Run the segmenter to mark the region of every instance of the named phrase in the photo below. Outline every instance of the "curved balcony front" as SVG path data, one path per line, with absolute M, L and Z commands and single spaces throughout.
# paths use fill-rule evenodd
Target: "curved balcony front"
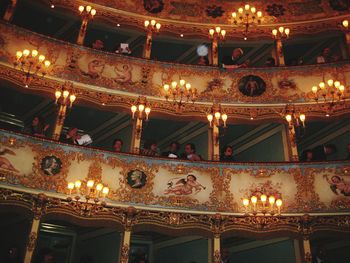
M 227 113 L 241 117 L 251 117 L 247 112 L 247 108 L 254 107 L 258 109 L 257 115 L 262 119 L 274 115 L 288 104 L 299 105 L 312 115 L 321 116 L 320 111 L 325 111 L 329 107 L 329 103 L 332 99 L 327 96 L 326 101 L 321 97 L 318 103 L 315 102 L 311 87 L 329 79 L 337 79 L 346 86 L 350 81 L 350 68 L 347 62 L 319 65 L 292 67 L 238 69 L 233 71 L 228 71 L 212 67 L 194 66 L 159 62 L 102 52 L 56 40 L 27 31 L 8 24 L 0 23 L 1 63 L 0 67 L 2 78 L 21 84 L 26 76 L 19 70 L 13 69 L 16 51 L 26 49 L 37 49 L 52 62 L 51 68 L 45 78 L 33 78 L 29 88 L 52 92 L 59 82 L 72 81 L 79 92 L 79 98 L 108 106 L 129 106 L 130 100 L 139 95 L 144 95 L 154 102 L 153 109 L 174 114 L 174 108 L 172 103 L 166 103 L 163 88 L 163 84 L 182 78 L 191 83 L 192 87 L 197 89 L 198 96 L 196 104 L 189 103 L 185 105 L 182 111 L 184 115 L 191 115 L 205 111 L 213 101 L 218 101 L 227 107 Z M 347 109 L 342 102 L 333 106 L 332 110 L 339 115 L 345 113 Z M 349 98 L 349 87 L 345 87 L 344 94 L 345 101 Z
M 113 153 L 90 148 L 72 146 L 47 140 L 9 132 L 2 130 L 0 134 L 1 150 L 0 166 L 3 179 L 0 187 L 35 193 L 43 193 L 48 196 L 64 199 L 78 195 L 84 196 L 83 192 L 86 181 L 91 180 L 109 187 L 110 191 L 106 198 L 107 206 L 116 207 L 126 207 L 133 206 L 140 209 L 189 213 L 212 214 L 219 213 L 241 216 L 248 212 L 242 203 L 243 199 L 264 194 L 268 196 L 272 195 L 283 200 L 281 214 L 286 215 L 302 215 L 306 213 L 319 214 L 348 214 L 350 210 L 350 166 L 348 161 L 320 163 L 239 163 L 201 162 L 191 162 L 147 157 L 135 155 Z M 68 182 L 82 181 L 81 192 L 74 189 L 70 192 L 67 188 Z

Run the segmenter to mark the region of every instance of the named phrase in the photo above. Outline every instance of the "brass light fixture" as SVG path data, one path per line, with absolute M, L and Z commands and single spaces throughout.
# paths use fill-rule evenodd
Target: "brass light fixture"
M 150 112 L 151 112 L 151 108 L 150 105 L 147 100 L 146 97 L 139 97 L 136 101 L 136 102 L 132 104 L 131 109 L 130 107 L 132 114 L 132 119 L 136 118 L 135 117 L 136 114 L 138 119 L 145 119 L 145 121 L 148 121 Z
M 228 116 L 222 108 L 220 104 L 213 104 L 213 105 L 210 110 L 206 115 L 208 121 L 211 128 L 214 125 L 218 127 L 223 126 L 223 128 L 226 128 L 226 122 L 228 118 Z
M 323 81 L 321 81 L 316 87 L 316 85 L 311 88 L 312 93 L 313 92 L 315 101 L 318 102 L 321 97 L 323 97 L 324 102 L 329 101 L 334 102 L 336 99 L 336 95 L 338 101 L 340 101 L 345 98 L 344 97 L 345 86 L 339 81 L 338 80 L 328 79 L 327 82 Z
M 41 54 L 36 50 L 34 49 L 30 51 L 29 49 L 25 49 L 22 51 L 17 51 L 16 53 L 16 57 L 13 63 L 15 68 L 19 67 L 19 69 L 25 73 L 25 79 L 24 81 L 25 87 L 28 87 L 32 79 L 36 76 L 40 76 L 40 74 L 43 78 L 47 73 L 51 63 L 49 60 L 47 60 L 45 56 Z
M 225 38 L 226 34 L 226 30 L 222 29 L 219 27 L 215 27 L 215 29 L 211 28 L 210 30 L 209 28 L 209 38 L 212 39 L 216 38 L 217 39 L 221 39 L 223 40 Z
M 157 20 L 151 19 L 153 20 L 146 20 L 144 21 L 144 25 L 147 31 L 158 32 L 159 32 L 160 28 L 161 28 L 161 24 L 156 21 Z
M 274 29 L 272 30 L 272 34 L 275 39 L 285 39 L 289 37 L 290 33 L 290 29 L 288 28 L 286 28 L 282 26 L 281 25 L 278 29 Z
M 185 101 L 186 102 L 192 101 L 192 103 L 194 103 L 196 99 L 197 92 L 195 88 L 192 87 L 190 83 L 185 81 L 184 79 L 180 79 L 178 83 L 177 81 L 172 81 L 170 85 L 168 84 L 164 84 L 163 87 L 165 93 L 165 97 L 167 101 L 168 101 L 171 97 L 174 104 L 178 104 L 179 107 L 181 107 Z
M 56 90 L 55 93 L 55 104 L 69 106 L 71 109 L 72 105 L 76 99 L 77 98 L 73 91 L 73 84 L 70 82 L 66 82 L 62 87 Z
M 74 182 L 69 182 L 67 186 L 69 195 L 68 200 L 72 204 L 73 208 L 82 214 L 86 214 L 88 215 L 95 214 L 102 209 L 106 204 L 105 200 L 109 192 L 109 188 L 105 186 L 101 183 L 95 184 L 95 180 L 88 180 L 84 186 L 81 181 L 78 180 Z M 71 197 L 74 190 L 76 196 Z
M 244 198 L 242 201 L 243 205 L 245 209 L 245 215 L 256 215 L 260 213 L 264 215 L 269 214 L 274 216 L 277 212 L 277 216 L 281 214 L 282 199 L 278 198 L 278 199 L 273 195 L 269 196 L 265 194 L 261 194 L 260 197 L 255 195 L 254 195 L 249 198 Z
M 83 20 L 86 19 L 93 19 L 93 18 L 96 14 L 96 10 L 92 8 L 92 7 L 88 5 L 89 6 L 84 6 L 80 5 L 78 9 Z
M 257 26 L 257 25 L 261 24 L 262 16 L 262 12 L 257 10 L 255 7 L 248 5 L 250 4 L 245 4 L 244 7 L 240 7 L 236 12 L 232 12 L 231 17 L 232 15 L 233 23 L 236 25 L 245 27 L 244 28 L 243 34 L 244 36 L 244 40 L 247 40 L 248 35 L 249 31 L 249 27 Z

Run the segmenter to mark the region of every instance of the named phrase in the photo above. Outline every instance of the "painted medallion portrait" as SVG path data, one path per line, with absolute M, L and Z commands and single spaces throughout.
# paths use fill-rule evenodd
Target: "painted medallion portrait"
M 265 92 L 266 88 L 266 84 L 263 79 L 258 76 L 252 75 L 248 75 L 239 80 L 238 86 L 239 90 L 243 95 L 251 97 L 256 97 L 261 95 Z
M 128 172 L 127 177 L 127 182 L 130 187 L 134 188 L 139 189 L 144 187 L 147 181 L 147 176 L 143 171 L 137 170 L 132 170 Z
M 57 174 L 61 171 L 62 167 L 62 162 L 58 157 L 54 156 L 47 156 L 43 158 L 40 165 L 41 169 L 44 173 L 45 174 L 49 176 L 53 176 Z
M 335 175 L 330 177 L 326 176 L 328 175 L 323 175 L 324 179 L 327 181 L 332 192 L 337 195 L 348 196 L 350 196 L 350 181 L 345 180 L 342 176 Z

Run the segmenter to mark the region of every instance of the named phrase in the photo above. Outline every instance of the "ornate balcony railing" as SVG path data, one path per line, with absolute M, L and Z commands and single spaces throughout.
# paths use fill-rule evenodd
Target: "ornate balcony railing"
M 21 84 L 21 75 L 11 70 L 15 59 L 16 51 L 26 49 L 30 50 L 34 49 L 45 55 L 52 62 L 45 81 L 33 82 L 32 86 L 43 86 L 48 85 L 48 81 L 67 80 L 76 82 L 76 86 L 82 88 L 85 96 L 97 98 L 103 103 L 111 105 L 125 102 L 124 96 L 130 96 L 134 93 L 150 96 L 155 100 L 159 101 L 159 108 L 165 107 L 163 85 L 174 79 L 184 78 L 191 83 L 192 87 L 197 89 L 199 106 L 192 106 L 191 111 L 196 111 L 206 102 L 210 102 L 214 99 L 233 106 L 242 106 L 251 104 L 263 106 L 279 105 L 281 103 L 315 103 L 311 87 L 325 79 L 331 78 L 336 79 L 346 86 L 350 81 L 350 65 L 346 62 L 342 62 L 331 64 L 291 67 L 265 68 L 251 68 L 228 71 L 218 68 L 175 64 L 153 61 L 99 51 L 67 43 L 44 36 L 8 24 L 0 23 L 0 59 L 1 63 L 0 72 L 3 77 Z M 343 97 L 349 98 L 350 90 L 347 86 Z M 172 108 L 171 104 L 168 109 Z
M 302 215 L 306 213 L 327 214 L 350 214 L 350 161 L 316 163 L 243 163 L 193 162 L 155 158 L 126 154 L 120 154 L 89 148 L 73 146 L 0 130 L 0 174 L 2 178 L 0 187 L 25 192 L 40 193 L 63 200 L 67 200 L 74 206 L 101 204 L 111 207 L 129 206 L 160 211 L 167 210 L 209 214 L 220 212 L 241 216 L 247 212 L 242 203 L 243 199 L 254 195 L 258 197 L 263 194 L 283 199 L 281 215 Z M 94 187 L 87 188 L 86 183 L 93 179 L 95 187 L 98 183 L 109 188 L 109 192 L 99 194 Z M 68 183 L 81 182 L 79 189 L 75 187 L 68 189 Z M 93 196 L 89 200 L 85 200 L 91 192 Z

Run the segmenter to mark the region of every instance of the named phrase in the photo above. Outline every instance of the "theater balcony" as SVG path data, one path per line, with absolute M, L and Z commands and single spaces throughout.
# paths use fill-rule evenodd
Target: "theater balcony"
M 164 0 L 125 1 L 11 0 L 0 4 L 0 105 L 0 231 L 3 237 L 0 242 L 0 258 L 12 262 L 119 262 L 123 263 L 264 262 L 304 263 L 321 262 L 345 262 L 350 244 L 350 85 L 348 10 L 350 6 L 346 1 L 305 1 L 287 0 L 283 3 L 260 1 L 242 4 L 216 0 L 213 4 L 202 1 Z M 232 50 L 239 54 L 237 59 L 231 57 Z M 241 14 L 248 18 L 242 23 Z

